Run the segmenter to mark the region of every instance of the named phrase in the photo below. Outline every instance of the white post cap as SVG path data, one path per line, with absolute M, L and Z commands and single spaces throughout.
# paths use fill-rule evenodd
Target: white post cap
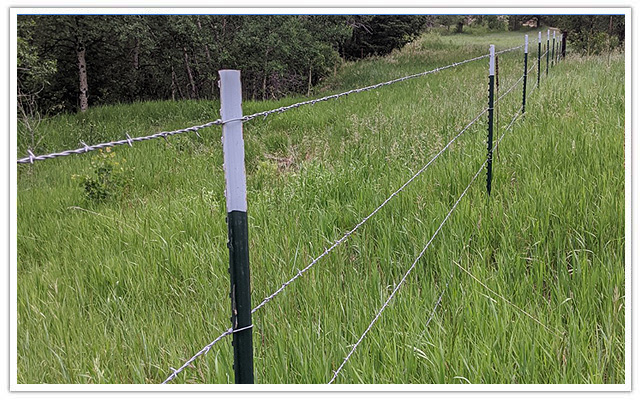
M 541 43 L 541 35 L 542 37 L 540 30 L 538 33 L 538 42 Z
M 524 52 L 527 53 L 528 53 L 528 36 L 526 33 L 525 38 L 525 48 Z
M 220 70 L 221 118 L 224 123 L 222 127 L 223 141 L 223 164 L 226 185 L 225 191 L 227 206 L 227 212 L 236 211 L 247 211 L 246 179 L 244 159 L 244 145 L 242 129 L 242 91 L 240 70 Z
M 489 75 L 491 76 L 495 75 L 495 47 L 494 45 L 490 45 L 490 50 L 489 71 Z

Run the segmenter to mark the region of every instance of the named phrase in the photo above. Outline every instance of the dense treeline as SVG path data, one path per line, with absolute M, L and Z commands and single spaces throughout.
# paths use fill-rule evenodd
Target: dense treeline
M 217 71 L 226 68 L 243 70 L 244 97 L 254 99 L 272 99 L 295 93 L 307 93 L 323 78 L 333 73 L 341 62 L 374 55 L 383 55 L 406 44 L 428 27 L 444 27 L 446 32 L 461 33 L 465 27 L 481 26 L 491 30 L 519 29 L 525 24 L 557 26 L 568 33 L 569 40 L 589 53 L 601 51 L 606 41 L 608 48 L 621 43 L 624 38 L 623 16 L 543 16 L 527 15 L 507 16 L 487 15 L 471 16 L 443 15 L 437 16 L 395 15 L 232 15 L 24 15 L 18 17 L 18 113 L 25 118 L 45 114 L 85 110 L 91 105 L 163 99 L 209 99 L 218 97 Z
M 323 77 L 335 70 L 342 57 L 351 58 L 386 53 L 407 43 L 424 28 L 424 16 L 292 16 L 278 15 L 244 16 L 205 15 L 191 16 L 157 15 L 45 15 L 41 16 L 18 16 L 18 85 L 27 108 L 38 106 L 45 113 L 86 109 L 90 105 L 158 99 L 197 99 L 217 97 L 217 71 L 226 68 L 242 69 L 245 97 L 256 99 L 278 98 L 291 93 L 305 93 Z

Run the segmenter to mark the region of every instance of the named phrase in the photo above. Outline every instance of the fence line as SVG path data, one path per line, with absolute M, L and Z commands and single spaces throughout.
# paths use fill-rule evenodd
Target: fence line
M 299 278 L 305 272 L 314 265 L 322 258 L 343 242 L 361 226 L 388 203 L 394 197 L 398 194 L 415 179 L 421 174 L 459 137 L 478 120 L 484 114 L 488 111 L 488 107 L 480 113 L 470 122 L 454 137 L 450 141 L 426 164 L 398 189 L 394 192 L 373 211 L 357 224 L 342 237 L 335 242 L 320 255 L 288 281 L 283 284 L 278 290 L 266 298 L 257 306 L 252 311 L 252 313 L 263 307 L 268 302 L 272 300 L 275 296 L 281 292 L 295 280 Z M 516 87 L 516 84 L 503 94 L 506 95 Z M 497 104 L 502 97 L 496 100 Z
M 34 155 L 30 149 L 27 150 L 29 156 L 18 159 L 17 163 L 21 164 L 34 163 L 34 161 L 39 161 L 76 154 L 80 154 L 103 148 L 127 144 L 131 147 L 134 142 L 144 141 L 159 138 L 166 138 L 173 135 L 191 132 L 197 133 L 198 130 L 210 127 L 216 125 L 222 125 L 229 121 L 223 121 L 220 119 L 203 124 L 177 130 L 164 132 L 160 132 L 146 136 L 132 138 L 127 134 L 125 139 L 92 145 L 88 145 L 81 141 L 83 147 L 75 149 L 62 151 L 43 155 Z M 265 118 L 271 114 L 280 113 L 306 105 L 313 105 L 319 102 L 335 99 L 352 94 L 363 92 L 411 79 L 435 73 L 444 70 L 488 57 L 486 54 L 427 71 L 403 77 L 373 85 L 315 99 L 297 103 L 291 105 L 244 116 L 238 120 L 246 122 L 261 116 Z M 500 54 L 521 48 L 523 45 L 502 50 L 496 54 Z
M 220 118 L 204 124 L 176 130 L 159 132 L 151 135 L 132 138 L 126 133 L 126 139 L 96 144 L 91 146 L 81 141 L 83 147 L 37 156 L 28 148 L 28 156 L 17 160 L 17 164 L 23 164 L 93 151 L 99 149 L 127 144 L 131 147 L 133 143 L 160 138 L 167 138 L 174 135 L 192 132 L 199 136 L 198 131 L 216 125 L 224 126 L 227 122 L 247 122 L 259 117 L 266 118 L 271 115 L 288 111 L 304 106 L 335 99 L 354 94 L 372 90 L 411 79 L 421 77 L 489 57 L 489 53 L 480 56 L 457 62 L 441 67 L 368 86 L 293 104 L 224 121 Z M 485 108 L 460 131 L 434 156 L 410 178 L 364 218 L 289 280 L 281 285 L 277 290 L 265 298 L 251 310 L 251 315 L 263 307 L 327 255 L 346 240 L 428 168 L 436 160 L 465 132 L 492 108 Z M 372 328 L 418 263 L 486 165 L 491 165 L 491 159 L 487 157 L 443 219 L 438 227 L 375 316 L 334 373 L 328 384 L 333 383 L 365 337 Z M 223 332 L 189 359 L 178 369 L 171 368 L 172 373 L 161 383 L 165 384 L 171 381 L 182 371 L 189 366 L 199 357 L 207 353 L 214 345 L 225 337 L 253 327 L 249 325 L 235 330 L 231 327 Z M 516 88 L 519 82 L 524 79 L 537 64 L 533 63 L 516 82 L 493 103 L 491 107 Z M 508 131 L 524 112 L 518 110 L 494 146 L 495 150 Z M 452 270 L 450 276 L 431 313 L 426 326 L 428 326 L 453 276 Z M 498 55 L 526 47 L 525 62 L 527 66 L 527 34 L 526 44 L 505 49 L 494 54 Z M 523 103 L 537 86 L 536 84 L 526 95 L 524 83 Z M 519 310 L 545 327 L 542 323 L 519 308 Z M 539 58 L 549 54 L 547 49 Z M 554 57 L 554 46 L 551 53 Z
M 319 261 L 346 240 L 359 228 L 386 205 L 389 201 L 397 195 L 422 173 L 442 154 L 449 148 L 451 144 L 484 115 L 488 111 L 487 107 L 470 122 L 456 135 L 426 164 L 398 189 L 394 192 L 382 203 L 349 231 L 336 241 L 320 255 L 313 259 L 311 263 L 301 270 L 289 280 L 281 285 L 282 286 L 270 295 L 266 297 L 255 307 L 251 311 L 252 314 L 257 311 L 269 302 L 280 293 L 286 289 L 286 287 L 302 276 L 302 274 L 314 266 Z M 224 337 L 232 333 L 230 328 L 188 360 L 182 367 L 172 373 L 163 383 L 170 381 L 187 366 L 193 362 L 199 356 L 207 353 L 213 344 Z
M 251 312 L 252 314 L 260 309 L 282 292 L 291 284 L 333 250 L 348 239 L 352 234 L 386 205 L 391 200 L 402 191 L 414 180 L 420 175 L 457 139 L 485 114 L 489 109 L 485 108 L 456 135 L 426 164 L 398 189 L 362 220 L 313 260 L 290 279 L 284 283 L 274 292 L 262 300 Z M 372 89 L 435 72 L 457 65 L 483 58 L 489 57 L 489 54 L 443 67 L 391 81 L 339 94 L 295 104 L 277 109 L 242 117 L 243 123 L 259 116 L 264 116 L 297 108 L 303 105 L 316 104 L 314 102 L 325 101 L 349 94 Z M 172 381 L 183 369 L 191 364 L 196 358 L 207 353 L 212 345 L 224 337 L 232 333 L 231 328 L 224 332 L 217 338 L 194 355 L 177 370 L 172 369 L 172 373 L 162 384 Z M 524 76 L 521 76 L 503 95 L 496 100 L 497 104 L 506 95 L 515 89 Z M 496 53 L 497 55 L 525 47 L 521 45 L 503 50 Z M 518 112 L 506 129 L 509 129 L 520 114 Z M 503 137 L 501 136 L 494 147 L 498 146 Z
M 350 351 L 334 374 L 332 378 L 327 384 L 333 383 L 344 366 L 348 361 L 366 335 L 371 329 L 389 303 L 423 255 L 459 203 L 485 166 L 489 160 L 486 159 L 481 165 L 467 186 L 463 191 L 435 232 L 430 239 L 401 280 L 396 286 L 393 291 L 368 326 L 359 339 L 352 347 Z M 522 114 L 519 109 L 496 142 L 493 147 L 493 152 L 497 148 L 499 144 L 503 139 L 505 135 Z M 444 293 L 449 283 L 449 278 L 445 288 L 439 297 L 425 326 L 429 324 L 436 309 L 441 300 Z M 511 304 L 551 332 L 558 336 L 557 334 L 538 320 L 508 301 L 507 299 L 503 298 L 506 302 Z

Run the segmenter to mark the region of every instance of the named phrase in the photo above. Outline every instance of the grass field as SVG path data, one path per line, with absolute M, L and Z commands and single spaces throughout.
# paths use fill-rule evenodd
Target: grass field
M 507 134 L 495 156 L 493 190 L 488 199 L 482 173 L 337 379 L 337 383 L 625 383 L 624 291 L 624 56 L 579 58 L 571 55 L 544 77 L 528 99 L 527 112 Z M 228 327 L 230 313 L 226 216 L 219 126 L 201 132 L 104 151 L 18 166 L 17 199 L 17 327 L 18 383 L 158 383 Z M 246 123 L 244 129 L 247 163 L 252 301 L 256 305 L 363 218 L 406 181 L 487 105 L 487 58 L 424 77 Z M 255 383 L 326 383 L 432 235 L 486 157 L 486 119 L 485 115 L 428 169 L 345 242 L 254 315 Z M 38 129 L 43 138 L 35 154 L 76 147 L 79 140 L 91 143 L 186 127 L 218 119 L 218 102 L 182 101 L 96 107 L 81 115 L 62 115 L 43 122 Z M 492 42 L 500 49 L 522 44 L 522 33 L 477 35 L 427 35 L 391 55 L 348 64 L 320 86 L 317 95 L 372 84 L 483 54 Z M 228 336 L 173 380 L 177 383 L 233 383 L 231 340 Z M 89 200 L 81 183 L 106 162 L 120 178 L 107 200 Z M 522 51 L 500 57 L 500 92 L 522 75 Z M 497 112 L 499 136 L 522 100 L 520 87 L 502 100 Z M 273 102 L 248 102 L 243 105 L 246 114 L 297 102 L 298 98 Z M 24 156 L 27 142 L 20 134 L 19 155 Z

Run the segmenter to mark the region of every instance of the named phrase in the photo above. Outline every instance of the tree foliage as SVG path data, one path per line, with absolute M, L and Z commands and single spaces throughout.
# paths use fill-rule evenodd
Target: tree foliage
M 47 77 L 47 85 L 43 87 L 38 100 L 44 110 L 49 113 L 79 110 L 80 103 L 79 50 L 85 51 L 89 103 L 93 105 L 159 99 L 189 99 L 218 98 L 217 71 L 224 68 L 242 69 L 246 98 L 276 98 L 295 92 L 303 92 L 328 74 L 340 60 L 338 49 L 350 36 L 352 29 L 347 23 L 347 16 L 293 16 L 267 15 L 263 16 L 185 15 L 42 15 L 38 16 L 19 16 L 18 35 L 22 73 L 20 77 L 22 86 L 35 85 L 35 77 Z M 47 74 L 34 70 L 34 66 L 49 66 Z
M 574 48 L 589 55 L 611 50 L 624 43 L 625 39 L 625 20 L 623 15 L 560 15 L 558 16 L 549 16 L 545 17 L 545 21 L 567 33 L 567 38 Z
M 309 93 L 311 88 L 331 73 L 342 60 L 385 54 L 408 43 L 428 27 L 443 26 L 460 33 L 467 24 L 486 26 L 489 30 L 520 29 L 523 23 L 531 20 L 567 30 L 569 40 L 579 49 L 591 53 L 615 46 L 624 40 L 624 16 L 614 16 L 610 27 L 610 16 L 479 15 L 475 16 L 453 15 L 215 15 L 19 15 L 18 20 L 18 81 L 19 105 L 23 116 L 34 115 L 41 111 L 50 114 L 75 111 L 91 105 L 164 99 L 213 99 L 218 97 L 217 71 L 225 68 L 242 70 L 244 94 L 247 99 L 272 99 L 295 93 Z
M 360 58 L 373 55 L 384 55 L 389 53 L 393 50 L 401 47 L 414 39 L 425 27 L 427 20 L 425 16 L 413 15 L 362 15 L 360 16 L 354 16 L 349 19 L 348 24 L 353 28 L 351 37 L 345 42 L 342 50 L 345 57 L 349 59 Z

